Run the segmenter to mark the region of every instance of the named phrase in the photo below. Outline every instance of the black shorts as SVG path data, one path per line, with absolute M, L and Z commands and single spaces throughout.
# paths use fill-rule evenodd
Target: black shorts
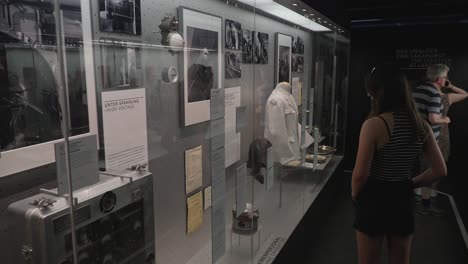
M 392 182 L 369 179 L 362 190 L 358 195 L 354 203 L 355 213 L 354 228 L 359 231 L 369 235 L 382 235 L 386 234 L 407 235 L 414 233 L 414 196 L 411 182 L 409 179 L 404 181 Z

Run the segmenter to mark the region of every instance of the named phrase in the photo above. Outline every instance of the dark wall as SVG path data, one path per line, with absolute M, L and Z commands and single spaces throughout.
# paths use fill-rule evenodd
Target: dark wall
M 431 25 L 407 25 L 403 27 L 389 25 L 385 27 L 353 29 L 351 39 L 351 51 L 349 93 L 346 158 L 344 165 L 346 169 L 352 169 L 354 165 L 357 149 L 360 128 L 369 110 L 369 100 L 366 94 L 364 84 L 364 77 L 375 64 L 385 61 L 396 62 L 407 74 L 413 86 L 421 79 L 427 66 L 433 63 L 444 63 L 450 66 L 449 78 L 457 86 L 468 90 L 468 41 L 461 38 L 468 33 L 468 26 L 460 24 Z M 448 179 L 453 192 L 456 196 L 460 207 L 465 207 L 464 212 L 468 211 L 465 204 L 468 200 L 467 194 L 463 194 L 463 190 L 457 190 L 456 186 L 468 186 L 468 177 L 463 172 L 464 164 L 468 164 L 468 100 L 452 105 L 449 115 L 452 121 L 450 128 L 452 153 L 449 162 L 449 175 Z

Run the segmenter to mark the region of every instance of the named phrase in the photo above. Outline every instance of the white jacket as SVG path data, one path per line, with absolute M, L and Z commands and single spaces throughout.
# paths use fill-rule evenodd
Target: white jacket
M 287 83 L 279 83 L 267 100 L 265 114 L 265 126 L 264 137 L 271 142 L 273 150 L 273 161 L 285 164 L 292 160 L 296 160 L 300 159 L 300 144 L 298 128 L 298 108 L 293 97 L 290 92 L 292 87 Z

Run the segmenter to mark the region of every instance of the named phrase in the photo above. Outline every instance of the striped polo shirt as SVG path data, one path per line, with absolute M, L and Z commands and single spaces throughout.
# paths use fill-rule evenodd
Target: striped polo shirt
M 435 86 L 430 83 L 424 83 L 416 88 L 413 92 L 413 98 L 415 102 L 415 105 L 421 116 L 423 118 L 428 121 L 429 112 L 430 113 L 442 114 L 443 109 L 443 105 L 441 103 L 441 96 L 439 92 Z M 439 140 L 441 128 L 441 125 L 437 124 L 431 124 L 432 129 L 435 137 L 438 142 Z
M 416 131 L 414 131 L 411 121 L 407 113 L 395 112 L 393 115 L 394 124 L 393 131 L 388 131 L 389 135 L 389 141 L 379 149 L 375 151 L 369 173 L 369 177 L 383 181 L 401 181 L 406 180 L 412 177 L 413 169 L 419 157 L 423 150 L 424 139 L 422 138 L 414 139 Z

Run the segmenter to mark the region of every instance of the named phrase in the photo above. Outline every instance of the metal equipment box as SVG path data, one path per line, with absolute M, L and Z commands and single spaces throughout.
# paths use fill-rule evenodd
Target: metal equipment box
M 153 182 L 151 173 L 131 171 L 117 175 L 106 173 L 101 173 L 99 183 L 74 192 L 75 206 L 75 217 L 78 264 L 155 263 L 153 196 Z M 39 194 L 11 204 L 8 208 L 9 232 L 9 257 L 1 263 L 16 264 L 73 264 L 70 212 L 68 198 L 55 196 L 53 191 L 44 190 Z

